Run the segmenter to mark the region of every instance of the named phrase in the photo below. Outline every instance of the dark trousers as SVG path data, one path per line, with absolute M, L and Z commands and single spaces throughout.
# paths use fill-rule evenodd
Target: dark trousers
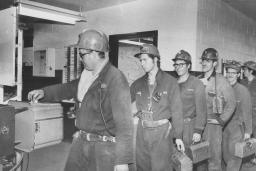
M 220 125 L 208 124 L 207 123 L 205 130 L 203 134 L 203 139 L 207 140 L 209 141 L 209 145 L 211 156 L 208 162 L 204 162 L 197 166 L 197 171 L 222 171 L 222 128 Z M 207 166 L 208 164 L 208 168 Z
M 173 143 L 170 134 L 166 134 L 168 129 L 169 124 L 165 124 L 156 128 L 143 128 L 140 121 L 139 121 L 137 130 L 136 149 L 136 161 L 137 171 L 172 171 L 171 158 L 172 151 L 173 147 Z
M 114 170 L 115 150 L 115 143 L 109 142 L 89 142 L 80 137 L 76 138 L 74 138 L 72 144 L 70 152 L 66 163 L 65 170 L 66 171 L 112 171 Z
M 243 134 L 242 125 L 240 125 L 236 123 L 230 123 L 225 129 L 223 135 L 223 157 L 226 164 L 226 171 L 239 171 L 242 163 L 242 159 L 238 157 L 235 156 L 235 145 L 237 142 L 241 142 L 243 139 Z

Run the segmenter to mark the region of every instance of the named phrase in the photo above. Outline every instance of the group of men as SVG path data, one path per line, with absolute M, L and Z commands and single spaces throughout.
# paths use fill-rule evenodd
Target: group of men
M 128 171 L 130 164 L 135 163 L 137 171 L 169 171 L 173 169 L 171 157 L 175 150 L 183 152 L 192 144 L 205 140 L 209 141 L 211 156 L 207 163 L 203 163 L 197 166 L 197 170 L 221 171 L 224 163 L 227 171 L 240 170 L 242 160 L 234 155 L 235 143 L 248 139 L 252 135 L 256 136 L 256 115 L 255 111 L 256 99 L 255 79 L 253 75 L 256 70 L 256 63 L 251 61 L 244 64 L 244 74 L 248 80 L 243 82 L 248 88 L 238 82 L 242 66 L 234 60 L 225 66 L 227 78 L 216 72 L 219 57 L 216 48 L 207 48 L 202 52 L 201 61 L 203 74 L 198 78 L 190 74 L 192 63 L 190 54 L 182 49 L 173 59 L 175 72 L 176 70 L 178 78 L 173 77 L 160 69 L 160 55 L 158 49 L 153 45 L 144 44 L 135 55 L 140 61 L 142 67 L 145 71 L 145 75 L 133 82 L 130 87 L 123 73 L 116 68 L 109 62 L 109 57 L 105 54 L 109 51 L 107 35 L 97 30 L 90 29 L 84 31 L 80 34 L 78 44 L 80 57 L 84 65 L 84 69 L 79 79 L 63 84 L 53 85 L 29 92 L 28 100 L 57 101 L 73 98 L 76 102 L 76 126 L 79 130 L 74 136 L 70 152 L 65 167 L 65 171 Z M 133 154 L 133 139 L 134 135 L 133 122 L 134 117 L 139 118 L 136 135 L 136 155 Z

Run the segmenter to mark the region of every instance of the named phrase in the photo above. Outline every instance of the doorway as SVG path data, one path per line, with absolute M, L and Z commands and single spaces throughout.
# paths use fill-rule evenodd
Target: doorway
M 139 52 L 140 48 L 143 44 L 152 44 L 156 46 L 157 46 L 158 40 L 158 31 L 156 30 L 152 30 L 154 31 L 150 31 L 131 33 L 124 34 L 110 35 L 109 38 L 110 51 L 109 53 L 110 61 L 113 65 L 117 67 L 123 72 L 127 79 L 129 83 L 129 85 L 138 78 L 145 74 L 143 69 L 142 68 L 138 59 L 134 57 L 135 54 Z

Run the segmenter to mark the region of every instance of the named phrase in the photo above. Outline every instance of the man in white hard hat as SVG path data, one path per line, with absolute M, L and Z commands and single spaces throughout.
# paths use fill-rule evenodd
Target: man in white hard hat
M 131 110 L 131 100 L 128 82 L 122 72 L 115 67 L 109 62 L 109 58 L 106 54 L 109 49 L 107 36 L 103 33 L 96 30 L 90 29 L 82 32 L 79 36 L 78 46 L 80 56 L 85 68 L 82 73 L 80 79 L 64 84 L 60 84 L 46 87 L 41 90 L 36 90 L 29 92 L 28 99 L 32 100 L 57 101 L 74 98 L 77 106 L 76 115 L 76 126 L 79 130 L 74 137 L 69 155 L 65 167 L 65 171 L 128 171 L 128 164 L 133 162 L 132 146 L 133 130 L 133 124 Z
M 178 76 L 178 82 L 180 89 L 183 109 L 184 119 L 184 123 L 183 138 L 184 144 L 188 147 L 193 143 L 197 143 L 201 141 L 202 134 L 204 130 L 206 123 L 207 111 L 205 91 L 205 88 L 203 84 L 199 79 L 194 76 L 190 74 L 191 64 L 192 66 L 191 58 L 190 54 L 184 50 L 180 50 L 175 56 L 174 60 L 174 68 Z
M 222 171 L 221 165 L 222 159 L 222 138 L 223 128 L 228 121 L 232 116 L 236 106 L 236 102 L 233 88 L 230 85 L 224 76 L 216 72 L 216 68 L 218 64 L 218 53 L 216 49 L 212 48 L 208 48 L 203 51 L 201 58 L 202 62 L 201 60 L 203 74 L 200 78 L 205 85 L 207 108 L 207 121 L 206 128 L 203 135 L 204 138 L 209 141 L 209 145 L 211 157 L 208 161 L 208 171 Z M 206 171 L 206 168 L 202 169 Z
M 236 101 L 237 105 L 233 116 L 227 124 L 224 129 L 223 136 L 223 157 L 226 164 L 226 171 L 239 171 L 241 167 L 242 162 L 242 158 L 236 157 L 235 154 L 235 147 L 236 143 L 249 139 L 251 135 L 252 131 L 252 106 L 250 94 L 247 88 L 243 85 L 237 82 L 239 77 L 240 77 L 241 67 L 240 63 L 236 61 L 230 61 L 225 65 L 226 71 L 226 76 L 228 81 L 233 88 L 235 93 Z
M 246 61 L 243 65 L 242 67 L 244 72 L 243 71 L 245 79 L 241 80 L 241 83 L 247 87 L 250 93 L 252 104 L 252 137 L 255 138 L 256 138 L 256 62 L 252 61 Z M 256 165 L 256 156 L 254 156 L 250 163 L 253 164 L 250 166 Z M 248 164 L 247 166 L 249 166 Z

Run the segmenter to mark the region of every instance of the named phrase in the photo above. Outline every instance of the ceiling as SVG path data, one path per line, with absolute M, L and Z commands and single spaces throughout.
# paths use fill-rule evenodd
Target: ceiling
M 249 17 L 255 20 L 256 22 L 256 0 L 222 0 L 227 3 L 234 8 L 240 11 Z
M 120 4 L 132 1 L 135 1 L 133 0 L 71 0 L 30 0 L 33 1 L 43 3 L 59 7 L 82 12 L 97 9 L 106 7 Z M 234 8 L 240 11 L 249 17 L 255 20 L 256 20 L 256 0 L 222 0 Z
M 128 2 L 134 1 L 136 0 L 30 0 L 36 2 L 43 3 L 54 6 L 64 8 L 81 12 L 97 9 L 121 4 Z M 222 0 L 234 8 L 240 11 L 249 17 L 255 20 L 256 22 L 256 0 Z M 7 8 L 11 5 L 16 1 L 19 1 L 17 0 L 0 0 L 0 10 L 3 9 Z
M 116 5 L 122 4 L 128 2 L 135 1 L 133 0 L 30 0 L 32 1 L 46 4 L 54 6 L 68 9 L 77 11 L 81 11 L 82 12 L 97 9 L 111 6 Z

